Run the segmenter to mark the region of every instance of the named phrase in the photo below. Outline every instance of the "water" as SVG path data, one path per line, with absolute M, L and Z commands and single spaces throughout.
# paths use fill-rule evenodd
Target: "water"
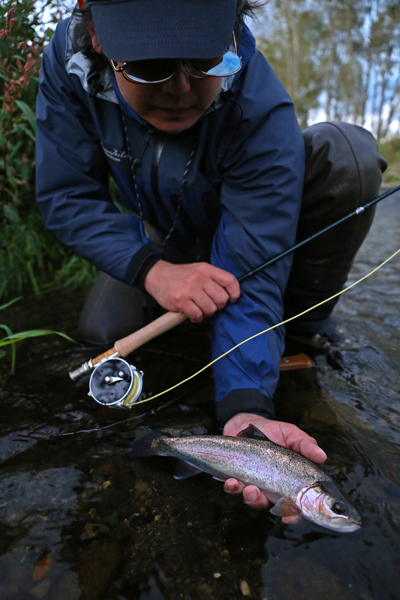
M 71 384 L 67 372 L 94 354 L 55 337 L 27 341 L 19 347 L 15 377 L 9 378 L 0 392 L 2 414 L 0 433 L 0 597 L 9 600 L 97 600 L 226 599 L 250 597 L 259 600 L 337 600 L 389 600 L 399 598 L 400 526 L 400 364 L 399 257 L 345 295 L 334 313 L 348 341 L 341 350 L 313 351 L 315 369 L 283 375 L 275 398 L 279 417 L 298 424 L 317 439 L 329 456 L 325 469 L 362 514 L 364 526 L 356 533 L 344 535 L 321 529 L 306 521 L 286 527 L 268 513 L 255 513 L 236 498 L 223 494 L 222 485 L 205 474 L 182 482 L 173 480 L 173 463 L 166 459 L 129 460 L 125 455 L 139 425 L 172 432 L 179 430 L 218 433 L 213 410 L 213 385 L 210 371 L 168 395 L 128 411 L 105 409 L 87 397 L 87 383 Z M 185 325 L 138 350 L 130 360 L 145 372 L 145 390 L 154 394 L 190 374 L 208 362 L 209 328 Z M 83 297 L 55 295 L 14 306 L 1 316 L 15 330 L 38 327 L 60 329 L 74 337 L 76 320 Z M 387 199 L 378 207 L 376 221 L 357 258 L 349 280 L 355 281 L 400 247 L 400 199 Z

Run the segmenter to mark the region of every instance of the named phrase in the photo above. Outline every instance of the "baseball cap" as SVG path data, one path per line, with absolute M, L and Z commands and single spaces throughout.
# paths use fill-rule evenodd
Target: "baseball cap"
M 237 0 L 86 0 L 91 8 L 94 27 L 98 40 L 103 52 L 107 57 L 116 61 L 129 61 L 168 58 L 172 59 L 186 58 L 190 59 L 205 58 L 212 58 L 222 55 L 226 50 L 231 40 L 235 22 Z

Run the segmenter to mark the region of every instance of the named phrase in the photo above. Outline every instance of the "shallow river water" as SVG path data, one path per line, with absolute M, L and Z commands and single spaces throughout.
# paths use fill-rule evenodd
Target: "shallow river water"
M 258 600 L 376 600 L 400 598 L 400 256 L 344 295 L 334 313 L 347 340 L 340 349 L 306 350 L 314 361 L 313 369 L 283 374 L 275 397 L 278 417 L 295 423 L 314 436 L 329 455 L 324 468 L 362 514 L 363 526 L 357 533 L 341 534 L 319 528 L 305 520 L 287 527 L 269 513 L 254 513 L 238 499 L 224 494 L 221 484 L 205 474 L 183 481 L 174 481 L 172 460 L 163 458 L 129 460 L 126 455 L 138 427 L 145 426 L 168 432 L 182 431 L 218 433 L 213 408 L 213 384 L 210 370 L 166 396 L 127 411 L 103 408 L 87 396 L 87 382 L 72 384 L 67 372 L 98 353 L 55 337 L 26 341 L 19 346 L 15 376 L 7 378 L 0 390 L 0 598 L 8 600 L 126 600 L 186 600 L 252 598 Z M 208 363 L 209 327 L 184 325 L 139 349 L 129 359 L 144 372 L 146 394 L 157 393 Z M 75 336 L 75 325 L 83 296 L 79 293 L 24 301 L 1 313 L 2 321 L 16 331 L 31 328 L 52 328 Z M 391 198 L 380 203 L 372 230 L 356 259 L 349 282 L 362 277 L 400 247 L 400 199 Z

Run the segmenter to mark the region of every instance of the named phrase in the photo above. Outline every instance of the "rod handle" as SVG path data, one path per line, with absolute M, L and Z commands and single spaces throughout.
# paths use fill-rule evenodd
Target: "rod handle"
M 125 357 L 139 347 L 158 336 L 166 332 L 184 322 L 187 318 L 184 314 L 170 311 L 160 317 L 139 330 L 115 342 L 115 348 L 121 357 Z

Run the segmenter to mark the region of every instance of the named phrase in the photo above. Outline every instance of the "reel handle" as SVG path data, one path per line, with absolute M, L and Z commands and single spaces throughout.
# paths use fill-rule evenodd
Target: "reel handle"
M 184 322 L 187 318 L 183 313 L 179 313 L 170 311 L 163 315 L 139 330 L 115 342 L 115 348 L 118 352 L 120 356 L 125 357 L 142 345 Z

